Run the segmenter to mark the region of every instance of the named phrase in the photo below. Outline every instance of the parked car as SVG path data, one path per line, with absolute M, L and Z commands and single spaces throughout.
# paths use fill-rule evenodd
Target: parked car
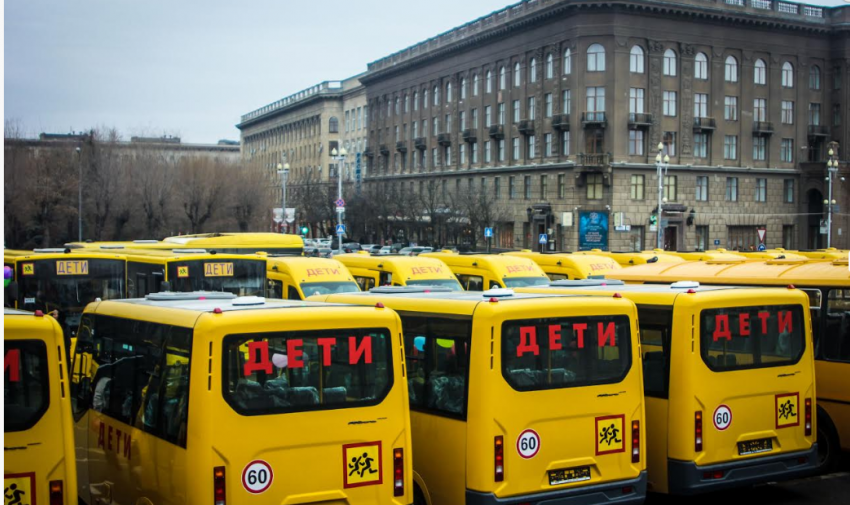
M 397 253 L 401 255 L 412 256 L 416 256 L 422 253 L 432 252 L 434 248 L 430 247 L 420 247 L 409 247 L 403 248 Z
M 379 255 L 388 255 L 393 253 L 393 251 L 391 246 L 382 246 L 378 251 L 376 254 Z
M 318 250 L 318 256 L 324 258 L 332 258 L 334 253 L 335 252 L 331 249 L 326 247 L 316 249 Z

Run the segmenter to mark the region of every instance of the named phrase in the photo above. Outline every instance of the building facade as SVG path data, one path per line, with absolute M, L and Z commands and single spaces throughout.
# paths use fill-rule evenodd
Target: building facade
M 849 7 L 822 8 L 772 0 L 610 0 L 526 0 L 369 64 L 367 72 L 360 76 L 368 103 L 368 139 L 363 143 L 364 183 L 417 190 L 423 180 L 439 179 L 443 190 L 487 195 L 502 210 L 495 243 L 503 247 L 536 247 L 544 233 L 547 249 L 574 250 L 601 247 L 615 251 L 655 248 L 659 224 L 662 245 L 668 249 L 757 248 L 763 235 L 765 247 L 810 248 L 826 246 L 822 227 L 829 184 L 825 180 L 830 149 L 842 161 L 833 183 L 832 246 L 850 248 L 847 189 L 848 129 L 844 126 L 850 100 Z M 658 216 L 659 186 L 656 158 L 660 144 L 663 170 L 662 213 Z M 245 128 L 242 149 L 249 149 Z

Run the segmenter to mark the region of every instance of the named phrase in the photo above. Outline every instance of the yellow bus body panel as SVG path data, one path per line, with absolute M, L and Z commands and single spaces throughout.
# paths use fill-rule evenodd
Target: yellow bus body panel
M 593 276 L 605 276 L 611 272 L 622 268 L 620 264 L 612 258 L 603 255 L 577 254 L 544 254 L 524 251 L 502 253 L 502 255 L 523 257 L 531 259 L 541 267 L 551 280 L 572 279 L 586 279 Z
M 681 263 L 687 260 L 674 255 L 650 253 L 648 252 L 614 252 L 602 251 L 598 249 L 593 249 L 589 251 L 578 251 L 571 253 L 574 255 L 590 255 L 605 256 L 613 259 L 623 267 L 627 267 L 650 263 Z
M 346 266 L 364 290 L 368 289 L 361 279 L 366 278 L 374 280 L 371 287 L 380 286 L 381 274 L 388 275 L 393 285 L 406 286 L 408 281 L 447 280 L 456 279 L 451 270 L 443 261 L 424 255 L 412 256 L 376 256 L 355 253 L 338 255 L 333 258 Z
M 334 259 L 305 257 L 267 257 L 267 277 L 270 283 L 274 281 L 281 282 L 283 298 L 287 298 L 286 294 L 290 287 L 296 289 L 302 300 L 311 295 L 305 295 L 302 284 L 314 282 L 356 282 L 350 271 L 340 262 Z
M 449 266 L 452 272 L 458 276 L 474 276 L 483 278 L 483 289 L 478 290 L 485 290 L 495 287 L 506 288 L 505 279 L 529 277 L 540 277 L 548 279 L 546 274 L 532 259 L 519 256 L 495 255 L 463 255 L 452 253 L 437 252 L 420 254 L 419 257 L 427 257 L 439 259 Z M 464 289 L 469 289 L 468 285 L 464 285 Z

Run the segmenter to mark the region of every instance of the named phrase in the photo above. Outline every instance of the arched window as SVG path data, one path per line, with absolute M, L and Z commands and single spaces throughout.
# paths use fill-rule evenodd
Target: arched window
M 390 117 L 392 114 L 392 100 L 389 98 L 387 98 L 386 101 L 387 106 L 386 117 Z
M 403 112 L 408 114 L 409 110 L 409 95 L 405 93 L 404 97 L 403 106 Z
M 783 63 L 782 70 L 782 87 L 789 88 L 794 88 L 794 69 L 791 63 L 787 61 Z
M 708 79 L 708 59 L 705 53 L 700 52 L 696 55 L 695 60 L 695 70 L 694 77 L 695 79 L 706 80 Z
M 759 85 L 766 85 L 766 65 L 763 59 L 757 59 L 754 65 L 754 84 Z
M 644 73 L 644 53 L 643 49 L 639 46 L 636 45 L 631 48 L 630 53 L 630 72 L 635 73 Z
M 600 72 L 605 71 L 605 50 L 603 46 L 599 44 L 592 44 L 587 51 L 587 72 Z
M 414 92 L 413 95 L 413 107 L 414 111 L 417 111 L 419 109 L 418 92 Z
M 738 82 L 738 61 L 734 56 L 728 55 L 725 61 L 725 82 Z
M 329 133 L 338 133 L 339 131 L 338 118 L 334 116 L 332 116 L 329 120 Z
M 434 86 L 433 91 L 433 104 L 435 105 L 439 105 L 440 101 L 440 89 L 438 86 Z
M 427 89 L 423 89 L 423 101 L 422 99 L 423 109 L 424 109 L 428 107 L 430 103 L 428 93 L 429 93 Z
M 395 115 L 398 115 L 399 113 L 399 109 L 400 101 L 398 97 L 396 97 L 394 101 L 394 111 Z
M 821 90 L 821 72 L 819 66 L 814 65 L 810 67 L 809 80 L 809 88 L 813 90 Z
M 503 91 L 506 87 L 506 70 L 504 66 L 502 66 L 499 70 L 499 89 Z
M 519 62 L 516 62 L 514 66 L 513 73 L 514 86 L 517 87 L 521 85 L 521 81 L 520 64 Z
M 477 73 L 476 72 L 473 76 L 473 96 L 478 96 L 479 90 L 479 77 Z
M 466 78 L 461 78 L 460 81 L 460 99 L 463 100 L 467 98 L 466 82 Z
M 493 89 L 492 82 L 492 72 L 489 70 L 487 70 L 486 75 L 486 91 L 487 93 L 491 93 Z
M 536 78 L 537 70 L 537 62 L 536 58 L 532 58 L 529 67 L 529 81 L 533 83 L 537 81 L 537 76 Z
M 571 74 L 571 51 L 569 48 L 565 50 L 564 57 L 564 67 L 563 71 L 564 75 L 568 75 Z
M 452 101 L 452 85 L 450 81 L 446 85 L 446 102 L 448 103 Z
M 552 79 L 554 76 L 554 59 L 553 54 L 549 53 L 546 58 L 546 79 Z
M 671 49 L 667 49 L 664 54 L 663 59 L 663 75 L 668 76 L 677 76 L 677 56 L 675 52 Z

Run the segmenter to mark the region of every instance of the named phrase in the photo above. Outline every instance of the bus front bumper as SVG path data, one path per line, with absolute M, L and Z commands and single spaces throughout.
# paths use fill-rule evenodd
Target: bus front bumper
M 778 480 L 786 480 L 810 475 L 816 471 L 818 463 L 817 445 L 815 442 L 809 450 L 755 458 L 737 462 L 729 462 L 712 465 L 699 466 L 695 463 L 668 459 L 669 494 L 693 495 L 701 493 L 741 487 Z
M 484 493 L 466 489 L 466 505 L 511 505 L 525 503 L 529 503 L 533 505 L 580 505 L 603 504 L 609 503 L 616 504 L 638 505 L 643 503 L 646 495 L 647 481 L 646 471 L 642 471 L 637 478 L 560 490 L 500 498 L 491 493 Z

